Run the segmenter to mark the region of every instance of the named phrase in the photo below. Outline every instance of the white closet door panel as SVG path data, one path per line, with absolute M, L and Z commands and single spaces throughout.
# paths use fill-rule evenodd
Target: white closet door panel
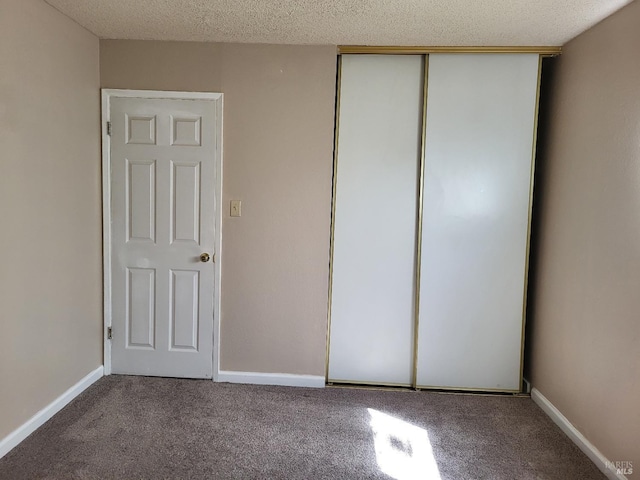
M 419 386 L 509 390 L 520 390 L 523 299 L 530 191 L 532 149 L 538 70 L 538 55 L 479 54 L 471 55 L 432 54 L 429 61 L 421 272 L 419 340 L 417 382 Z
M 329 380 L 365 382 L 375 384 L 409 384 L 411 380 L 413 348 L 416 213 L 422 96 L 423 60 L 421 56 L 342 55 L 342 62 L 334 230 Z

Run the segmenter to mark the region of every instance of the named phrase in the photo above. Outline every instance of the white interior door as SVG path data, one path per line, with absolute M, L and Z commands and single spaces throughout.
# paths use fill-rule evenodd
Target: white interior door
M 539 58 L 537 54 L 431 54 L 429 62 L 422 242 L 419 335 L 417 374 L 418 386 L 442 388 L 466 388 L 487 390 L 520 391 L 520 382 L 523 317 L 523 305 L 531 178 L 531 168 Z
M 416 218 L 420 148 L 424 61 L 421 55 L 342 55 L 340 96 L 332 270 L 331 324 L 328 380 L 334 382 L 408 385 L 412 382 L 415 276 Z
M 220 100 L 112 97 L 109 105 L 111 128 L 110 145 L 111 185 L 111 310 L 112 322 L 111 363 L 112 373 L 199 378 L 211 378 L 213 371 L 213 336 L 214 268 L 216 176 L 221 128 Z

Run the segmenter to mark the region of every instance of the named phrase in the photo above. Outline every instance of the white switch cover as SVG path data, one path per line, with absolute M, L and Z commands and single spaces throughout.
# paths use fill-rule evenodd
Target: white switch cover
M 230 205 L 230 216 L 233 217 L 240 217 L 241 215 L 241 201 L 239 200 L 231 200 Z

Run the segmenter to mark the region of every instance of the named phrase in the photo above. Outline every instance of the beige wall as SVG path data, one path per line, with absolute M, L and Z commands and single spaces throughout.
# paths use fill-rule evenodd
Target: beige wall
M 99 44 L 97 38 L 40 0 L 1 0 L 0 5 L 0 141 L 1 149 L 0 206 L 0 440 L 102 363 L 102 295 L 99 94 Z
M 264 45 L 142 41 L 102 40 L 101 44 L 101 85 L 106 88 L 206 91 L 224 92 L 224 145 L 221 313 L 221 370 L 323 375 L 325 360 L 331 189 L 336 52 L 335 47 Z M 229 202 L 232 198 L 242 200 L 242 218 L 229 218 Z
M 553 73 L 546 127 L 542 145 L 536 207 L 538 211 L 536 257 L 532 266 L 535 278 L 530 335 L 532 384 L 556 406 L 610 461 L 634 461 L 634 471 L 640 469 L 640 62 L 640 2 L 634 2 L 566 45 Z

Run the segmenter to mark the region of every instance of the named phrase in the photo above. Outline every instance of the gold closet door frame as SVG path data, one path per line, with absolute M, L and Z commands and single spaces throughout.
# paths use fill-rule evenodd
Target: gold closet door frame
M 335 221 L 337 184 L 337 157 L 339 138 L 340 103 L 341 89 L 342 57 L 338 54 L 337 61 L 335 109 L 334 116 L 334 140 L 333 161 L 332 184 L 331 214 L 330 235 L 329 269 L 327 325 L 326 342 L 325 369 L 325 383 L 329 385 L 329 363 L 331 332 L 331 315 L 332 305 L 333 283 L 334 245 Z
M 363 385 L 389 387 L 408 387 L 418 390 L 443 390 L 473 392 L 482 392 L 521 393 L 523 381 L 524 353 L 530 246 L 535 165 L 537 145 L 538 119 L 543 58 L 561 55 L 561 47 L 407 47 L 339 46 L 337 60 L 333 165 L 329 274 L 325 369 L 325 381 L 326 385 L 335 384 Z M 526 247 L 520 353 L 519 382 L 521 389 L 513 390 L 440 386 L 417 386 L 417 367 L 419 344 L 419 330 L 422 228 L 423 222 L 423 203 L 426 154 L 426 129 L 428 94 L 429 53 L 529 53 L 539 54 L 536 94 L 536 98 L 532 148 Z M 379 54 L 402 55 L 422 55 L 424 67 L 423 78 L 423 95 L 420 156 L 419 164 L 416 230 L 416 249 L 415 253 L 413 363 L 411 375 L 412 384 L 384 383 L 371 384 L 357 381 L 344 382 L 338 381 L 329 381 L 329 362 L 331 331 L 331 317 L 333 278 L 333 261 L 336 205 L 338 152 L 342 61 L 342 54 Z

